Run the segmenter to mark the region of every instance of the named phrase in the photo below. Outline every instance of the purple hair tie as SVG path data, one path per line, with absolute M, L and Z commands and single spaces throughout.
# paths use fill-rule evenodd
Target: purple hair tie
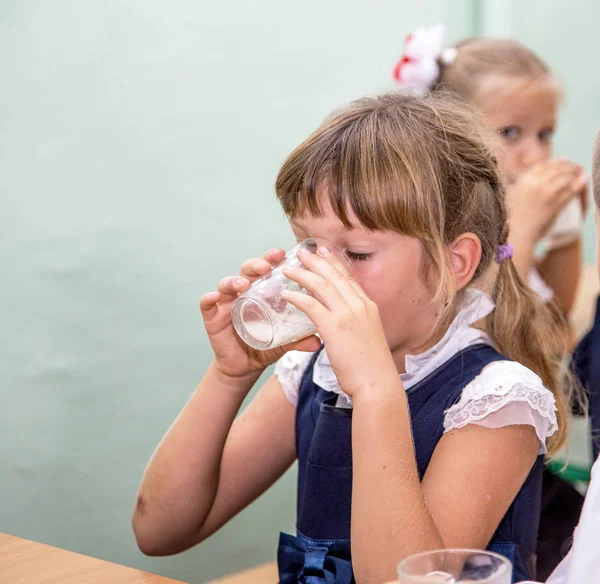
M 503 262 L 504 260 L 512 258 L 514 254 L 514 248 L 513 243 L 509 242 L 504 245 L 499 245 L 496 252 L 495 261 L 499 264 Z

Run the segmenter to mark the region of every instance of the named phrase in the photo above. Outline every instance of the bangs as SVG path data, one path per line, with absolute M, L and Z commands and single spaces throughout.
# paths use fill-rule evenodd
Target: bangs
M 430 197 L 438 190 L 439 186 L 427 189 L 422 176 L 436 177 L 437 173 L 431 155 L 427 155 L 425 141 L 410 135 L 410 124 L 397 119 L 384 110 L 375 108 L 362 112 L 358 101 L 354 106 L 333 116 L 289 156 L 282 167 L 276 182 L 276 193 L 286 215 L 290 219 L 312 216 L 321 217 L 328 204 L 347 229 L 353 226 L 350 214 L 367 230 L 393 231 L 410 236 L 426 237 L 434 205 L 426 205 L 423 191 L 428 189 Z M 420 167 L 415 173 L 417 159 Z

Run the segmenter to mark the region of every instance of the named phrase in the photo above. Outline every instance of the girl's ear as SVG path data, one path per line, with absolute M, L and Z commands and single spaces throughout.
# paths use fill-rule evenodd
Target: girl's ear
M 478 236 L 472 233 L 463 233 L 449 246 L 450 262 L 454 276 L 456 291 L 460 290 L 470 283 L 480 263 L 482 253 L 480 240 Z

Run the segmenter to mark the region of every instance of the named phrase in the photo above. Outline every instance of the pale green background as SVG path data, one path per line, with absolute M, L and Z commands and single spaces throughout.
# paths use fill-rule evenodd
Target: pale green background
M 197 298 L 247 257 L 276 245 L 287 247 L 292 240 L 273 196 L 273 181 L 284 156 L 337 104 L 391 87 L 390 74 L 406 34 L 418 24 L 448 23 L 450 41 L 478 31 L 515 34 L 539 50 L 563 79 L 568 95 L 557 149 L 588 164 L 592 137 L 600 123 L 597 107 L 600 85 L 592 46 L 600 9 L 594 0 L 565 3 L 529 2 L 314 0 L 293 3 L 270 0 L 255 3 L 178 0 L 167 3 L 157 0 L 3 0 L 0 4 L 0 174 L 2 246 L 0 409 L 0 530 L 194 583 L 273 558 L 279 529 L 293 529 L 295 474 L 290 471 L 274 489 L 201 547 L 171 559 L 147 559 L 138 552 L 128 522 L 138 482 L 149 455 L 199 380 L 211 356 L 197 309 Z M 588 260 L 594 247 L 587 232 Z M 578 6 L 592 14 L 581 18 Z

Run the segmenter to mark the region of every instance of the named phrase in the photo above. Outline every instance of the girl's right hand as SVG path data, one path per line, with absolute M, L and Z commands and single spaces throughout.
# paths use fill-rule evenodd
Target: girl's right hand
M 204 294 L 200 300 L 200 308 L 206 330 L 215 355 L 214 363 L 220 373 L 232 378 L 238 378 L 258 373 L 281 358 L 287 351 L 296 350 L 311 352 L 317 351 L 321 344 L 318 337 L 312 336 L 294 343 L 265 351 L 258 351 L 245 344 L 238 336 L 233 326 L 231 316 L 231 307 L 238 296 L 246 290 L 253 281 L 270 271 L 272 267 L 283 260 L 285 253 L 283 249 L 273 249 L 260 258 L 253 258 L 242 264 L 239 276 L 223 278 L 218 284 L 217 291 Z
M 553 159 L 536 164 L 518 176 L 515 182 L 507 187 L 507 202 L 509 206 L 511 229 L 528 233 L 534 244 L 545 234 L 559 213 L 574 195 L 580 194 L 585 188 L 588 181 L 587 176 L 581 166 L 567 159 Z

